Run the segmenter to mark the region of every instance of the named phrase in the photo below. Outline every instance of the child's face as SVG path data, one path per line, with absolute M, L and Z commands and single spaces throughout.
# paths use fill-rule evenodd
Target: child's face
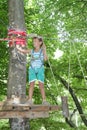
M 34 48 L 40 48 L 41 44 L 41 43 L 38 38 L 34 38 L 36 39 L 33 39 L 33 44 Z

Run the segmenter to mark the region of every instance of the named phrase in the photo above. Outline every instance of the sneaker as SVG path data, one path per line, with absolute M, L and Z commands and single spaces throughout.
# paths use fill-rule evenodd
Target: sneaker
M 33 103 L 31 99 L 28 99 L 25 104 L 33 105 Z
M 45 100 L 42 102 L 42 105 L 50 105 L 50 103 Z

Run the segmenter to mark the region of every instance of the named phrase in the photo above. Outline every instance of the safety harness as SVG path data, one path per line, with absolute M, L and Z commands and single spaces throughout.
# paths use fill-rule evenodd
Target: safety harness
M 40 69 L 44 64 L 44 61 L 41 57 L 42 53 L 43 53 L 42 49 L 40 49 L 40 53 L 38 57 L 36 59 L 34 56 L 34 48 L 31 53 L 31 59 L 30 66 L 34 71 L 37 77 L 37 75 Z M 37 72 L 36 72 L 34 67 L 32 66 L 33 62 L 34 61 L 39 59 L 41 61 L 41 65 L 38 70 Z

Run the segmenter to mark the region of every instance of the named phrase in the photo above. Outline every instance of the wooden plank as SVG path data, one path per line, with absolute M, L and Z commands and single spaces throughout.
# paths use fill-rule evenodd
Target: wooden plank
M 56 105 L 52 105 L 50 106 L 49 107 L 49 111 L 56 111 L 61 110 L 61 106 Z
M 61 107 L 56 105 L 48 105 L 50 106 L 44 105 L 34 105 L 30 106 L 27 104 L 8 104 L 0 103 L 0 111 L 11 111 L 9 110 L 13 111 L 11 110 L 16 111 L 14 110 L 18 111 L 16 110 L 20 111 L 27 110 L 31 110 L 33 112 L 48 111 L 54 111 L 61 110 Z
M 35 104 L 31 106 L 28 105 L 30 104 L 12 104 L 6 101 L 4 102 L 0 102 L 0 119 L 9 118 L 28 118 L 32 119 L 41 118 L 45 118 L 49 117 L 49 112 L 51 111 L 55 111 L 62 110 L 63 116 L 68 118 L 69 117 L 69 113 L 68 104 L 67 97 L 63 97 L 65 96 L 61 97 L 62 101 L 62 106 L 54 105 L 47 105 L 49 106 L 45 105 L 35 105 Z
M 69 117 L 69 110 L 68 105 L 68 101 L 67 97 L 63 96 L 62 98 L 61 96 L 62 102 L 62 112 L 64 117 L 67 118 Z
M 4 102 L 0 102 L 0 119 L 7 118 L 28 118 L 32 119 L 39 118 L 45 118 L 49 117 L 49 113 L 50 111 L 54 111 L 61 110 L 61 107 L 56 105 L 47 105 L 49 106 L 45 105 L 34 105 L 30 106 L 27 104 L 8 104 Z
M 27 118 L 32 119 L 41 118 L 45 118 L 49 117 L 49 113 L 47 112 L 33 112 L 29 111 L 31 112 L 27 111 L 4 111 L 0 112 L 0 119 L 4 119 L 15 118 Z
M 60 107 L 59 106 L 55 106 L 49 105 L 50 106 L 38 105 L 33 105 L 35 106 L 31 106 L 30 109 L 33 111 L 39 111 L 37 112 L 42 111 L 55 111 L 60 110 Z

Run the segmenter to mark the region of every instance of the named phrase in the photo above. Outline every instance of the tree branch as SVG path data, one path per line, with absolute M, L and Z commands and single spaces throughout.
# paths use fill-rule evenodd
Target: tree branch
M 72 121 L 67 118 L 65 118 L 66 123 L 70 125 L 70 127 L 71 127 L 75 128 L 76 126 Z
M 60 82 L 64 85 L 67 90 L 68 90 L 72 97 L 77 109 L 83 122 L 84 122 L 85 126 L 87 126 L 87 120 L 85 116 L 81 106 L 78 100 L 78 99 L 70 85 L 67 83 L 67 81 L 59 76 L 59 78 Z

